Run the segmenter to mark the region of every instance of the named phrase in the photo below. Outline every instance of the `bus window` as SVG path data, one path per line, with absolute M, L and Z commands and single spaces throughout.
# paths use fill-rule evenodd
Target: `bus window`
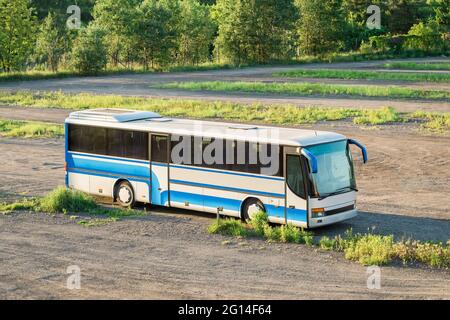
M 296 155 L 286 155 L 286 162 L 287 184 L 292 191 L 297 195 L 304 199 L 306 198 L 305 193 L 303 175 L 301 166 L 300 157 Z
M 151 161 L 164 163 L 168 162 L 168 148 L 167 150 L 168 144 L 168 136 L 151 135 Z

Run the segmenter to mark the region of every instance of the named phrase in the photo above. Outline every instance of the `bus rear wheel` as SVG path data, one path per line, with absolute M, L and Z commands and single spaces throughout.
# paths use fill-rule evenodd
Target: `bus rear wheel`
M 256 199 L 248 199 L 244 205 L 243 210 L 243 217 L 244 221 L 249 221 L 253 220 L 253 219 L 258 212 L 263 211 L 261 212 L 266 212 L 264 205 L 260 200 Z
M 135 197 L 133 189 L 130 183 L 126 181 L 122 181 L 118 186 L 117 188 L 116 195 L 116 199 L 120 206 L 128 208 L 134 206 L 135 202 Z

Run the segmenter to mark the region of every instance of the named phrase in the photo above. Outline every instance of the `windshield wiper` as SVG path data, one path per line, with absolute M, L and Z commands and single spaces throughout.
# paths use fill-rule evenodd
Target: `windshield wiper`
M 350 191 L 354 191 L 358 192 L 358 189 L 353 187 L 342 187 L 344 188 L 340 188 L 333 192 L 319 197 L 319 200 L 322 200 L 331 196 L 341 194 L 346 192 L 343 192 L 343 191 L 348 189 Z

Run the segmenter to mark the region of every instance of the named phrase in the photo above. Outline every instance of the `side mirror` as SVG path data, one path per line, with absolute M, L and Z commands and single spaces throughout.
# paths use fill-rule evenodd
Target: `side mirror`
M 317 158 L 308 150 L 304 148 L 301 149 L 301 154 L 306 157 L 309 161 L 311 168 L 312 173 L 317 173 L 318 171 L 318 165 Z
M 348 143 L 354 145 L 355 145 L 361 149 L 363 157 L 363 161 L 365 165 L 368 161 L 368 156 L 366 148 L 361 144 L 357 141 L 352 139 L 348 139 Z

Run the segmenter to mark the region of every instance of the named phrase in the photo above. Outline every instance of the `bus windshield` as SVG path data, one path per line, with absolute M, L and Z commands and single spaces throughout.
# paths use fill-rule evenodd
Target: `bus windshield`
M 336 194 L 348 192 L 356 189 L 356 185 L 355 180 L 353 164 L 351 153 L 347 141 L 336 142 L 312 146 L 307 148 L 317 159 L 318 169 L 317 173 L 312 173 L 312 179 L 316 190 L 321 198 L 327 197 Z

